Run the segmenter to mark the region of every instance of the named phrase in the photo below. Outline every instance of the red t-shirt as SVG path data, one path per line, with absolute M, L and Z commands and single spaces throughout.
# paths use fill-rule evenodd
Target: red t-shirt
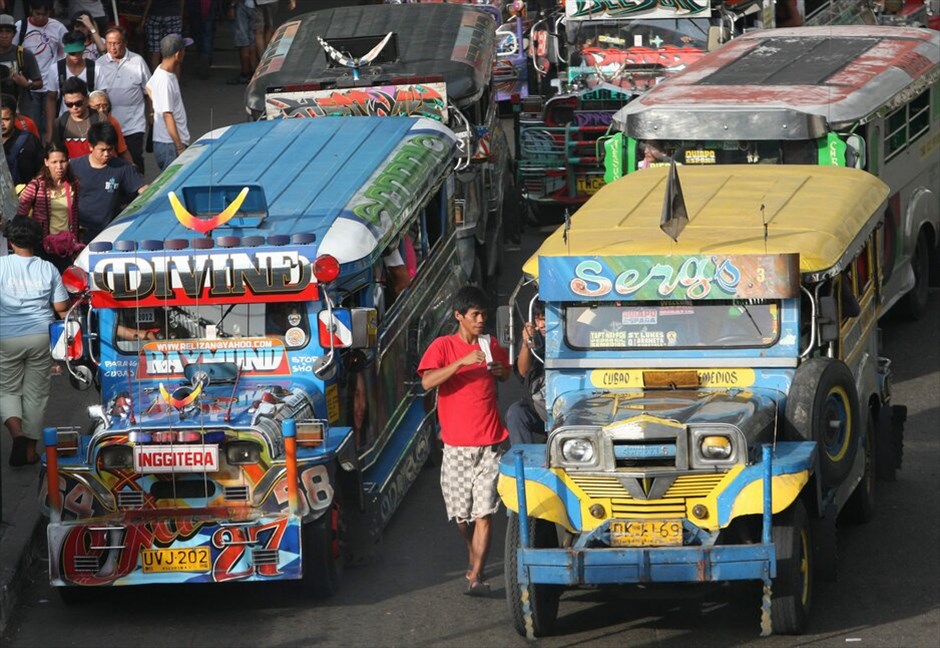
M 438 417 L 440 422 L 442 440 L 450 446 L 482 446 L 500 443 L 508 437 L 508 432 L 500 419 L 497 400 L 496 379 L 483 363 L 461 367 L 456 374 L 438 387 Z M 419 364 L 417 372 L 420 376 L 426 371 L 442 368 L 464 357 L 471 352 L 481 348 L 477 343 L 469 344 L 456 334 L 435 339 L 427 349 Z M 491 336 L 490 347 L 492 359 L 509 365 L 508 353 Z

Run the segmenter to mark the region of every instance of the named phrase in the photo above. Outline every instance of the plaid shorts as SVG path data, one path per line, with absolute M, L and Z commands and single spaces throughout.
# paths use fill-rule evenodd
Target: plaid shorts
M 145 32 L 147 41 L 148 51 L 154 53 L 160 53 L 160 42 L 165 35 L 182 33 L 182 16 L 149 16 L 146 21 Z
M 448 518 L 455 519 L 459 523 L 466 522 L 496 513 L 499 507 L 499 499 L 497 491 L 497 482 L 499 471 L 499 462 L 502 452 L 500 445 L 484 446 L 451 446 L 444 444 L 441 474 L 441 486 Z

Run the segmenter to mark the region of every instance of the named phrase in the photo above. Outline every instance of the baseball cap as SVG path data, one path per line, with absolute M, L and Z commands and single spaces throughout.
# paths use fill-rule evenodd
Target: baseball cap
M 84 52 L 85 46 L 83 42 L 72 41 L 74 42 L 66 42 L 62 45 L 65 53 L 80 53 Z
M 0 14 L 0 29 L 8 28 L 15 31 L 16 27 L 15 20 L 11 15 L 7 14 Z
M 160 40 L 160 52 L 162 57 L 170 57 L 186 47 L 190 46 L 195 42 L 189 38 L 185 38 L 178 34 L 169 34 Z

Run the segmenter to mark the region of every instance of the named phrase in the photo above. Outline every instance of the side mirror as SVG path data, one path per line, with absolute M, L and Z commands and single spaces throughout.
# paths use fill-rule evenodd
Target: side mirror
M 77 361 L 82 357 L 84 349 L 83 344 L 82 330 L 79 322 L 73 319 L 66 320 L 59 320 L 52 322 L 49 326 L 50 349 L 53 360 L 58 361 Z
M 510 323 L 511 311 L 511 307 L 507 305 L 498 307 L 496 313 L 496 331 L 497 339 L 500 345 L 507 348 L 512 344 L 512 332 Z
M 839 331 L 838 304 L 835 296 L 830 295 L 819 297 L 819 327 L 820 343 L 825 344 L 834 341 L 838 339 Z
M 86 271 L 77 266 L 70 266 L 63 271 L 62 276 L 63 284 L 69 294 L 74 295 L 80 295 L 85 293 L 89 289 L 88 275 Z
M 319 343 L 324 348 L 351 348 L 358 349 L 375 347 L 377 338 L 377 308 L 354 308 L 352 309 L 332 309 L 332 320 L 329 311 L 324 310 L 319 313 L 318 320 Z
M 847 148 L 846 159 L 847 166 L 852 166 L 858 169 L 863 169 L 867 166 L 866 145 L 864 138 L 857 134 L 851 134 L 846 137 L 846 144 Z

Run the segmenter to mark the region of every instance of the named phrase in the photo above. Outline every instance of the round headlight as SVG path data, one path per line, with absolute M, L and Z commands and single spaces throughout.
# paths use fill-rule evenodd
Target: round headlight
M 732 444 L 730 439 L 725 436 L 704 436 L 701 440 L 701 453 L 704 458 L 712 460 L 719 460 L 728 459 L 732 453 Z
M 111 445 L 102 449 L 99 456 L 102 469 L 127 469 L 132 468 L 134 464 L 132 447 L 125 445 Z
M 563 458 L 568 462 L 577 463 L 589 463 L 593 461 L 595 454 L 595 450 L 594 443 L 587 439 L 582 439 L 576 438 L 566 440 L 562 443 L 561 450 Z

